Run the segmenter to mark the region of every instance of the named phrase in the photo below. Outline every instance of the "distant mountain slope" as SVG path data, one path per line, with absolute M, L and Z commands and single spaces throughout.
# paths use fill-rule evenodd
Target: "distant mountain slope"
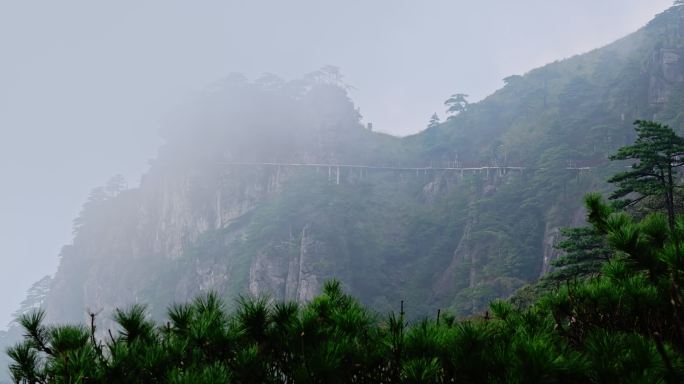
M 607 188 L 602 180 L 618 166 L 607 164 L 606 155 L 633 139 L 632 121 L 638 118 L 662 120 L 682 132 L 684 99 L 684 9 L 675 6 L 635 33 L 608 46 L 507 79 L 505 87 L 443 123 L 403 139 L 368 131 L 359 124 L 359 116 L 335 70 L 322 71 L 299 81 L 285 83 L 274 77 L 250 82 L 235 76 L 205 95 L 164 133 L 167 143 L 138 188 L 126 190 L 116 181 L 94 192 L 77 221 L 74 242 L 63 249 L 60 264 L 45 303 L 51 321 L 82 321 L 87 310 L 107 312 L 134 302 L 148 302 L 155 316 L 161 316 L 169 303 L 184 300 L 211 289 L 231 298 L 244 293 L 269 294 L 278 299 L 305 300 L 316 294 L 326 278 L 339 277 L 351 293 L 379 310 L 396 309 L 402 299 L 414 318 L 445 307 L 464 315 L 480 310 L 491 299 L 508 295 L 547 271 L 561 227 L 581 224 L 584 218 L 579 198 L 587 191 Z M 257 165 L 247 163 L 359 164 L 395 167 L 460 165 L 525 166 L 524 170 L 461 172 L 450 170 L 395 170 Z
M 557 241 L 559 227 L 579 224 L 584 220 L 579 198 L 589 190 L 606 188 L 604 179 L 622 165 L 607 164 L 607 156 L 634 139 L 632 123 L 635 119 L 656 119 L 669 124 L 680 132 L 684 129 L 681 112 L 684 100 L 684 24 L 682 7 L 674 7 L 657 17 L 641 30 L 608 46 L 536 69 L 523 76 L 512 76 L 506 79 L 506 86 L 444 124 L 407 139 L 423 149 L 422 158 L 434 162 L 460 159 L 464 164 L 523 165 L 536 169 L 521 178 L 495 178 L 482 182 L 479 195 L 473 199 L 472 217 L 448 266 L 433 285 L 439 296 L 456 297 L 454 304 L 463 310 L 477 309 L 482 303 L 481 299 L 507 293 L 509 289 L 502 289 L 501 281 L 519 283 L 519 279 L 531 280 L 548 269 L 550 260 L 556 256 L 552 245 Z M 591 167 L 588 171 L 565 169 Z M 466 298 L 475 300 L 470 308 Z M 463 283 L 465 275 L 469 277 L 467 286 Z

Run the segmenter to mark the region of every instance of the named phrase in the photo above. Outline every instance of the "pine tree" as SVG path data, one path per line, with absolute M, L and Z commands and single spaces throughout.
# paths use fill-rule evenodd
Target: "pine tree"
M 461 93 L 457 93 L 453 95 L 443 103 L 447 106 L 447 113 L 456 114 L 461 113 L 467 111 L 469 104 L 467 100 L 468 95 Z
M 629 171 L 621 172 L 611 177 L 608 181 L 618 186 L 611 196 L 612 199 L 623 199 L 626 205 L 635 204 L 648 197 L 657 197 L 662 199 L 666 209 L 670 231 L 674 233 L 675 223 L 675 207 L 674 198 L 676 182 L 677 168 L 684 165 L 684 138 L 680 137 L 669 127 L 656 122 L 650 121 L 637 120 L 634 124 L 638 136 L 634 144 L 620 148 L 617 153 L 611 156 L 610 160 L 635 160 Z
M 26 297 L 20 304 L 19 309 L 12 314 L 12 318 L 17 320 L 23 315 L 37 309 L 42 308 L 45 299 L 49 291 L 53 279 L 49 276 L 45 276 L 32 285 L 27 292 Z
M 427 128 L 429 129 L 434 128 L 440 125 L 440 119 L 436 112 L 431 116 Z
M 547 282 L 558 282 L 587 277 L 595 274 L 599 272 L 603 264 L 611 258 L 612 252 L 605 242 L 604 236 L 591 226 L 584 226 L 586 227 L 566 228 L 561 229 L 561 234 L 565 237 L 562 241 L 558 243 L 556 247 L 564 252 L 564 254 L 551 263 L 556 269 L 543 278 Z

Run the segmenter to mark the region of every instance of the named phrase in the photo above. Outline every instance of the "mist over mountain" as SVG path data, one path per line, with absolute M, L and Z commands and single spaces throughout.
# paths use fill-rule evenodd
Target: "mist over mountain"
M 366 122 L 372 122 L 375 130 L 403 135 L 421 131 L 432 112 L 443 112 L 442 102 L 453 92 L 469 93 L 471 102 L 480 99 L 502 85 L 501 78 L 608 43 L 634 30 L 671 4 L 671 0 L 610 0 L 599 2 L 585 0 L 561 4 L 540 4 L 536 1 L 485 3 L 434 0 L 428 3 L 344 1 L 333 3 L 334 12 L 325 4 L 309 0 L 292 3 L 207 1 L 200 4 L 152 0 L 143 2 L 126 0 L 106 5 L 80 0 L 67 0 L 58 2 L 5 2 L 0 5 L 0 42 L 5 60 L 0 61 L 0 129 L 0 165 L 6 187 L 0 193 L 0 210 L 5 218 L 0 224 L 3 264 L 0 280 L 0 322 L 5 325 L 32 281 L 55 272 L 60 245 L 71 242 L 71 223 L 92 187 L 105 184 L 110 176 L 122 173 L 134 187 L 161 143 L 157 133 L 169 113 L 230 72 L 243 72 L 252 80 L 269 71 L 289 80 L 330 63 L 341 68 L 352 87 L 350 94 Z M 478 38 L 454 38 L 463 34 Z
M 561 227 L 577 225 L 583 222 L 582 194 L 605 187 L 604 176 L 613 170 L 606 160 L 607 155 L 633 139 L 632 120 L 655 117 L 679 127 L 680 86 L 683 80 L 680 8 L 672 8 L 639 31 L 608 46 L 506 79 L 506 86 L 480 102 L 466 105 L 443 122 L 434 121 L 425 131 L 402 139 L 373 131 L 362 123 L 338 70 L 332 66 L 288 82 L 271 75 L 251 80 L 235 74 L 206 92 L 161 131 L 165 141 L 139 188 L 128 188 L 118 179 L 93 191 L 76 222 L 74 243 L 63 247 L 60 264 L 44 304 L 51 321 L 81 321 L 87 308 L 105 313 L 131 302 L 147 302 L 160 317 L 168 304 L 189 299 L 210 289 L 230 298 L 242 294 L 270 294 L 274 299 L 305 300 L 312 298 L 327 278 L 338 277 L 352 294 L 381 311 L 390 310 L 403 300 L 414 317 L 446 307 L 463 316 L 482 310 L 493 298 L 504 297 L 543 274 L 558 253 L 554 248 Z
M 354 91 L 342 69 L 329 65 L 293 78 L 233 73 L 200 92 L 159 123 L 160 147 L 137 185 L 118 174 L 91 191 L 73 224 L 73 241 L 61 247 L 56 272 L 36 282 L 15 315 L 43 307 L 48 323 L 87 323 L 96 312 L 98 335 L 114 328 L 114 310 L 143 302 L 154 321 L 164 321 L 169 306 L 215 291 L 232 309 L 240 296 L 264 296 L 274 301 L 308 303 L 321 293 L 325 282 L 336 278 L 344 290 L 370 308 L 381 313 L 400 310 L 412 321 L 444 311 L 463 319 L 487 312 L 493 300 L 507 298 L 546 275 L 561 254 L 562 228 L 586 225 L 582 196 L 591 191 L 609 192 L 608 177 L 625 168 L 625 164 L 608 161 L 608 156 L 635 141 L 634 120 L 657 120 L 684 134 L 684 6 L 673 6 L 633 33 L 603 47 L 504 78 L 504 86 L 481 100 L 473 102 L 457 88 L 444 107 L 449 111 L 426 117 L 422 131 L 404 137 L 379 131 L 355 102 Z M 0 344 L 7 345 L 21 337 L 16 322 L 1 337 Z

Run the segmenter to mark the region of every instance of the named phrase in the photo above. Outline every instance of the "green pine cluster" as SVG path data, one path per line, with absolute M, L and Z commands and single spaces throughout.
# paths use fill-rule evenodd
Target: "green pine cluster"
M 20 319 L 26 333 L 25 340 L 9 350 L 12 374 L 16 383 L 445 383 L 449 382 L 480 383 L 681 382 L 684 378 L 684 355 L 682 350 L 681 305 L 672 299 L 683 292 L 678 286 L 674 291 L 670 274 L 684 265 L 672 255 L 672 245 L 667 236 L 667 222 L 659 213 L 636 223 L 623 213 L 613 212 L 601 218 L 608 223 L 606 235 L 620 253 L 604 266 L 600 276 L 567 284 L 543 297 L 531 308 L 517 309 L 507 302 L 494 302 L 486 315 L 457 322 L 448 314 L 407 325 L 401 313 L 382 318 L 342 292 L 339 282 L 327 282 L 323 294 L 304 306 L 293 303 L 271 303 L 263 298 L 243 298 L 234 313 L 226 313 L 218 296 L 210 294 L 168 309 L 168 323 L 155 324 L 148 320 L 142 305 L 115 313 L 119 331 L 101 338 L 95 329 L 82 326 L 45 326 L 42 322 L 44 313 L 39 310 Z M 591 201 L 603 210 L 602 203 L 593 197 Z

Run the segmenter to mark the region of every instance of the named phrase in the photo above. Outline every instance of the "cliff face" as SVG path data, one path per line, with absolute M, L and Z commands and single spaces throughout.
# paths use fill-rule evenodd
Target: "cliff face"
M 241 81 L 233 81 L 222 92 L 206 96 L 209 106 L 189 112 L 190 118 L 213 116 L 213 120 L 198 128 L 184 127 L 169 131 L 169 143 L 161 150 L 159 158 L 136 189 L 126 190 L 113 186 L 96 189 L 77 220 L 74 243 L 63 248 L 62 260 L 46 302 L 49 319 L 56 321 L 80 320 L 85 312 L 108 312 L 134 302 L 148 302 L 159 315 L 170 302 L 186 300 L 211 289 L 232 296 L 249 293 L 302 301 L 313 297 L 325 279 L 334 276 L 324 259 L 334 257 L 329 245 L 311 235 L 313 222 L 303 221 L 296 225 L 261 212 L 271 204 L 277 204 L 283 189 L 293 175 L 301 179 L 303 173 L 286 166 L 254 165 L 255 162 L 313 163 L 340 162 L 350 158 L 373 159 L 373 145 L 391 149 L 398 139 L 368 132 L 359 124 L 356 110 L 338 85 L 319 81 L 306 84 L 295 97 Z M 327 169 L 316 172 L 316 181 L 326 183 L 354 180 L 354 175 L 329 175 L 341 171 Z M 278 116 L 265 116 L 254 107 L 265 101 L 280 105 L 269 112 Z M 238 98 L 240 105 L 222 109 Z M 275 123 L 287 125 L 287 133 Z M 304 185 L 310 180 L 298 180 Z
M 532 71 L 524 76 L 508 79 L 506 87 L 460 114 L 415 136 L 401 139 L 367 131 L 359 123 L 360 117 L 335 76 L 326 72 L 292 83 L 230 79 L 221 89 L 209 94 L 164 134 L 167 142 L 138 189 L 124 189 L 113 185 L 94 191 L 77 222 L 73 244 L 65 247 L 45 305 L 51 321 L 82 320 L 87 311 L 109 313 L 113 308 L 146 302 L 155 316 L 163 316 L 165 306 L 212 289 L 230 298 L 243 294 L 268 294 L 275 299 L 304 301 L 314 296 L 327 278 L 340 278 L 350 292 L 380 310 L 394 309 L 400 300 L 406 300 L 409 314 L 420 315 L 446 306 L 464 315 L 482 309 L 490 299 L 507 295 L 546 272 L 557 253 L 554 247 L 561 227 L 583 224 L 581 197 L 586 191 L 607 189 L 603 180 L 620 166 L 607 163 L 607 155 L 633 139 L 631 123 L 636 118 L 659 118 L 681 132 L 684 127 L 684 55 L 682 11 L 675 7 L 633 35 L 604 48 Z M 524 170 L 465 172 L 441 170 L 384 170 L 264 164 L 360 164 L 398 167 L 431 164 L 437 168 L 456 163 L 468 166 L 525 166 Z
M 139 189 L 123 191 L 102 200 L 99 206 L 91 208 L 97 214 L 96 223 L 87 222 L 77 234 L 74 244 L 63 249 L 62 260 L 47 301 L 47 309 L 51 318 L 62 320 L 82 316 L 83 310 L 73 313 L 74 305 L 93 311 L 109 311 L 118 306 L 126 306 L 133 302 L 145 301 L 145 292 L 158 273 L 164 273 L 164 268 L 186 260 L 194 245 L 206 240 L 201 236 L 214 232 L 223 232 L 221 240 L 226 247 L 245 232 L 240 226 L 233 224 L 253 210 L 259 202 L 275 192 L 278 181 L 264 174 L 250 175 L 235 183 L 225 183 L 231 178 L 216 172 L 188 168 L 156 171 L 146 176 Z M 173 293 L 168 296 L 173 299 L 184 300 L 201 292 L 225 286 L 233 266 L 228 257 L 220 260 L 199 260 L 189 265 L 175 283 L 163 288 Z M 73 304 L 65 306 L 65 301 Z

